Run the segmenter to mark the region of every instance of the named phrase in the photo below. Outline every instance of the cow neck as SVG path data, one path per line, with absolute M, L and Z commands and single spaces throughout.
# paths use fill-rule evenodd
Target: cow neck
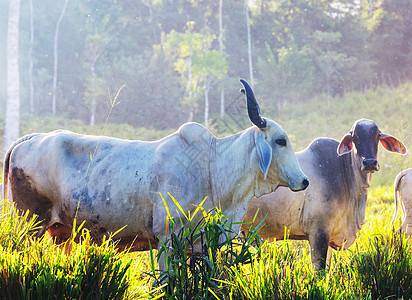
M 222 207 L 245 210 L 249 200 L 253 197 L 256 173 L 258 168 L 257 159 L 256 155 L 254 137 L 253 131 L 249 128 L 237 134 L 216 140 L 215 160 L 212 163 L 211 170 L 215 171 L 210 174 L 210 180 L 212 187 L 214 200 L 214 204 Z
M 365 215 L 368 189 L 370 185 L 372 174 L 370 173 L 366 173 L 361 171 L 360 162 L 358 155 L 355 151 L 351 151 L 351 162 L 353 167 L 354 173 L 353 187 L 351 199 L 352 208 L 352 212 L 355 217 L 356 221 L 356 231 L 360 230 L 363 224 Z

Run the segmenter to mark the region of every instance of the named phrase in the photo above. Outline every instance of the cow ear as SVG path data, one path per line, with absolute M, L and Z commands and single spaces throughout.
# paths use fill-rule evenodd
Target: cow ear
M 271 163 L 272 157 L 272 148 L 269 143 L 265 140 L 264 135 L 260 130 L 255 134 L 255 143 L 257 151 L 259 162 L 260 169 L 261 169 L 264 175 L 265 180 L 266 180 L 267 174 Z
M 382 145 L 387 151 L 397 153 L 404 155 L 407 151 L 406 148 L 402 142 L 396 138 L 390 135 L 382 133 L 379 134 L 379 139 Z
M 353 141 L 351 133 L 349 133 L 345 135 L 340 142 L 337 149 L 337 154 L 340 156 L 350 152 L 353 148 Z

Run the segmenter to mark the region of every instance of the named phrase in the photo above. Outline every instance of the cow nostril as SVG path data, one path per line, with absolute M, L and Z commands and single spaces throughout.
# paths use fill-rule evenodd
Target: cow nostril
M 378 164 L 377 160 L 375 159 L 365 159 L 362 161 L 362 165 L 363 167 L 368 169 L 373 168 L 377 168 Z
M 305 190 L 308 186 L 309 184 L 309 181 L 306 179 L 304 179 L 302 183 L 302 184 Z

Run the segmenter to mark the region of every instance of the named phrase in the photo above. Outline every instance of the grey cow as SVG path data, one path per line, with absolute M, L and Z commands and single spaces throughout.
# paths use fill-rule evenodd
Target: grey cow
M 207 210 L 219 205 L 226 216 L 240 222 L 244 216 L 250 199 L 272 192 L 280 185 L 286 186 L 295 191 L 304 190 L 309 184 L 307 178 L 302 172 L 286 132 L 274 121 L 261 117 L 259 107 L 252 90 L 246 82 L 241 80 L 246 90 L 249 118 L 257 125 L 226 138 L 217 138 L 207 129 L 198 123 L 188 123 L 181 126 L 178 131 L 158 141 L 150 142 L 83 135 L 61 130 L 45 134 L 31 134 L 17 141 L 7 152 L 4 167 L 4 194 L 8 191 L 7 184 L 10 184 L 12 198 L 18 208 L 37 214 L 43 220 L 41 233 L 47 231 L 60 242 L 70 234 L 74 217 L 77 213 L 78 223 L 85 220 L 85 227 L 89 229 L 93 238 L 99 241 L 108 232 L 114 232 L 127 225 L 116 237 L 121 239 L 119 246 L 133 246 L 133 250 L 147 250 L 149 240 L 155 245 L 158 237 L 165 238 L 167 214 L 159 192 L 164 195 L 172 217 L 177 217 L 177 207 L 167 195 L 168 191 L 176 198 L 185 211 L 193 210 L 207 196 L 203 207 Z
M 370 185 L 372 173 L 379 170 L 379 165 L 377 159 L 378 143 L 380 142 L 386 150 L 397 153 L 406 154 L 406 147 L 394 137 L 381 132 L 376 124 L 370 120 L 362 119 L 355 122 L 350 132 L 344 136 L 340 142 L 327 138 L 317 138 L 304 150 L 296 154 L 303 171 L 308 177 L 311 183 L 308 189 L 303 192 L 291 193 L 286 189 L 280 188 L 273 193 L 251 200 L 244 221 L 251 222 L 258 208 L 259 210 L 256 223 L 260 222 L 267 214 L 266 220 L 258 234 L 265 239 L 283 239 L 285 226 L 290 230 L 289 238 L 299 240 L 309 240 L 311 252 L 312 263 L 318 269 L 324 269 L 328 254 L 332 254 L 329 246 L 334 249 L 348 247 L 355 241 L 356 233 L 360 230 L 364 220 L 367 196 L 367 191 Z M 246 231 L 248 227 L 243 225 L 241 230 Z

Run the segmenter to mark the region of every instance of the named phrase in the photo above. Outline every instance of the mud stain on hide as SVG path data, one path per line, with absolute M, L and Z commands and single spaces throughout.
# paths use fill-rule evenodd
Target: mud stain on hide
M 43 220 L 46 224 L 51 218 L 51 213 L 52 203 L 49 199 L 34 188 L 33 182 L 31 177 L 25 174 L 24 170 L 19 168 L 12 168 L 11 172 L 10 181 L 10 186 L 12 193 L 13 200 L 19 210 L 23 213 L 27 210 L 29 210 L 31 215 L 35 214 L 39 216 L 39 220 Z

